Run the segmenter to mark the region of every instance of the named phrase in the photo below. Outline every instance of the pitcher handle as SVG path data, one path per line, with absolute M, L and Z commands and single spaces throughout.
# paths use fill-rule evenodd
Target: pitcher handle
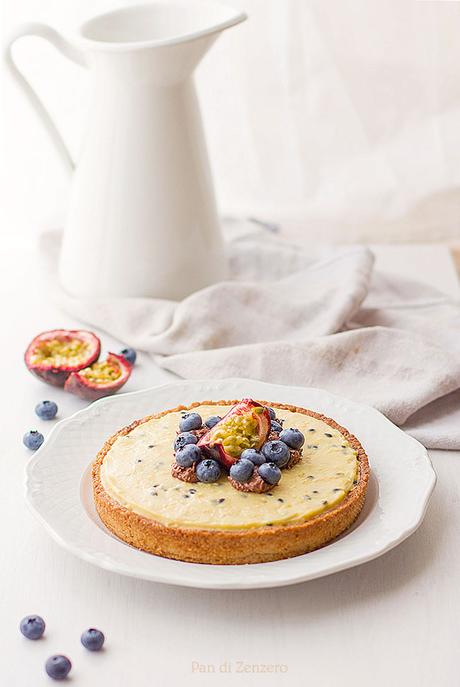
M 7 42 L 4 51 L 4 60 L 12 75 L 23 91 L 28 100 L 51 139 L 64 165 L 69 172 L 73 172 L 75 165 L 69 150 L 52 118 L 33 88 L 17 66 L 12 53 L 12 48 L 17 40 L 26 36 L 36 36 L 47 40 L 63 55 L 81 66 L 87 66 L 82 52 L 69 42 L 58 31 L 45 24 L 32 22 L 23 24 L 16 28 Z

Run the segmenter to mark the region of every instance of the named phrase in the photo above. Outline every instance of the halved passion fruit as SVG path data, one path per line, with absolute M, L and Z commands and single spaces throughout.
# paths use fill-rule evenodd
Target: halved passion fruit
M 99 339 L 94 333 L 84 330 L 66 330 L 62 329 L 43 332 L 34 338 L 27 348 L 24 358 L 27 367 L 32 373 L 46 382 L 56 386 L 63 386 L 71 373 L 80 370 L 89 366 L 97 360 L 100 354 L 101 344 Z
M 95 400 L 112 394 L 119 390 L 126 382 L 130 376 L 132 369 L 132 365 L 128 362 L 124 356 L 112 353 L 108 353 L 106 361 L 98 361 L 87 367 L 70 375 L 65 383 L 65 390 L 75 394 L 81 398 L 88 400 Z
M 270 429 L 270 415 L 267 408 L 251 399 L 244 399 L 229 410 L 227 414 L 208 432 L 198 441 L 198 446 L 215 459 L 228 468 L 237 461 L 244 450 L 250 448 L 258 449 L 266 442 Z

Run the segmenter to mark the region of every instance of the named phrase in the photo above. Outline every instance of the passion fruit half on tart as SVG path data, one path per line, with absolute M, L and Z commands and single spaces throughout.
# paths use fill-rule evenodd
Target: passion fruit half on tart
M 93 333 L 85 330 L 73 330 L 58 329 L 43 332 L 36 336 L 27 347 L 24 357 L 26 365 L 30 372 L 47 383 L 62 387 L 70 375 L 93 364 L 99 358 L 101 347 L 100 339 Z
M 231 467 L 239 458 L 245 449 L 259 449 L 265 442 L 269 434 L 271 421 L 268 409 L 259 403 L 251 399 L 245 399 L 233 406 L 227 414 L 198 441 L 198 446 L 206 452 L 210 457 L 214 458 L 227 468 Z
M 132 366 L 124 356 L 115 354 L 109 352 L 105 361 L 97 361 L 86 367 L 70 375 L 65 383 L 65 390 L 75 394 L 81 398 L 88 400 L 95 400 L 112 394 L 119 390 L 126 382 L 129 378 L 132 370 Z

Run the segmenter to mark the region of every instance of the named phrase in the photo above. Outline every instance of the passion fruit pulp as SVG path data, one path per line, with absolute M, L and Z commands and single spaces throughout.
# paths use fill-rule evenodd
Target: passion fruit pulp
M 119 390 L 126 382 L 129 378 L 132 370 L 132 365 L 128 362 L 124 356 L 112 353 L 108 353 L 106 361 L 98 361 L 87 367 L 71 374 L 65 383 L 64 389 L 86 400 L 95 400 L 112 394 Z
M 244 399 L 229 410 L 227 414 L 208 432 L 198 441 L 198 446 L 215 459 L 228 468 L 238 460 L 244 450 L 250 448 L 258 449 L 266 442 L 270 429 L 270 415 L 268 409 L 251 399 Z
M 99 358 L 101 346 L 100 340 L 94 333 L 84 330 L 67 330 L 62 329 L 43 332 L 34 338 L 27 348 L 24 357 L 26 365 L 30 372 L 44 381 L 53 385 L 62 387 L 72 372 L 78 371 L 91 365 Z

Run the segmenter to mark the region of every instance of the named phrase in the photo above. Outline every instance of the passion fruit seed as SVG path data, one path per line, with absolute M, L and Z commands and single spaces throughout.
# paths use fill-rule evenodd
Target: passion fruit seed
M 51 365 L 54 367 L 59 367 L 65 365 L 73 365 L 86 359 L 90 348 L 88 343 L 76 338 L 53 338 L 39 342 L 33 352 L 30 359 L 32 364 Z
M 241 455 L 242 451 L 249 448 L 257 448 L 259 444 L 258 422 L 251 412 L 244 414 L 231 416 L 219 424 L 213 436 L 213 441 L 222 443 L 225 452 L 233 457 L 237 457 Z
M 112 365 L 107 361 L 102 361 L 91 364 L 93 365 L 80 371 L 80 374 L 90 381 L 96 384 L 102 384 L 109 383 L 118 379 L 121 375 L 121 371 L 120 367 Z

